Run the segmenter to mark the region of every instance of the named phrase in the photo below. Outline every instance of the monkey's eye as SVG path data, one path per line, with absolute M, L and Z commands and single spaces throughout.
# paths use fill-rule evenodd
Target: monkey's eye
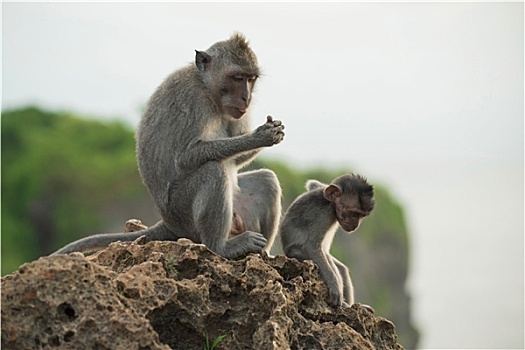
M 361 214 L 356 212 L 352 212 L 350 216 L 353 219 L 359 219 L 363 216 Z
M 233 80 L 238 81 L 239 81 L 239 82 L 244 80 L 244 76 L 240 75 L 235 75 L 231 78 L 233 78 Z

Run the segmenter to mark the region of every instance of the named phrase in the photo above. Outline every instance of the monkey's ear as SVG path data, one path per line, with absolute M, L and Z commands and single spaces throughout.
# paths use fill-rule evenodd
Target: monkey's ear
M 340 186 L 338 185 L 332 184 L 330 185 L 324 189 L 323 194 L 325 199 L 332 202 L 334 201 L 336 197 L 340 197 L 342 194 L 342 190 Z
M 200 72 L 201 71 L 205 71 L 209 66 L 211 62 L 211 56 L 206 53 L 207 52 L 195 50 L 196 52 L 195 61 L 196 65 Z

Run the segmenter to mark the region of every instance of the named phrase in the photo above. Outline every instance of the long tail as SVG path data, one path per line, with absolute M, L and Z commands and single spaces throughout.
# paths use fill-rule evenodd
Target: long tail
M 51 254 L 51 255 L 60 254 L 65 254 L 73 252 L 81 252 L 86 253 L 100 250 L 106 247 L 111 243 L 119 241 L 126 242 L 133 241 L 139 237 L 145 235 L 152 240 L 162 240 L 177 239 L 171 231 L 170 232 L 161 220 L 160 222 L 146 229 L 137 232 L 121 233 L 110 233 L 93 235 L 80 239 L 69 244 Z

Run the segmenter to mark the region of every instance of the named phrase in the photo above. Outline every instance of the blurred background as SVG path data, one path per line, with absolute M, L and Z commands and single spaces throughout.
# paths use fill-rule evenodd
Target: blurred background
M 125 220 L 137 217 L 149 226 L 159 218 L 136 172 L 134 133 L 147 98 L 170 72 L 193 61 L 194 49 L 201 50 L 239 30 L 248 37 L 263 69 L 251 110 L 254 125 L 262 124 L 269 113 L 287 126 L 285 142 L 263 151 L 252 167 L 269 167 L 278 174 L 284 191 L 284 208 L 303 191 L 305 179 L 314 178 L 327 182 L 338 175 L 352 171 L 366 176 L 377 188 L 377 209 L 351 237 L 340 232 L 331 251 L 348 265 L 355 283 L 357 301 L 373 305 L 377 314 L 393 320 L 405 348 L 519 349 L 524 347 L 524 189 L 523 185 L 524 83 L 524 6 L 522 2 L 492 3 L 30 3 L 2 3 L 2 225 L 2 276 L 73 240 L 92 233 L 121 231 Z

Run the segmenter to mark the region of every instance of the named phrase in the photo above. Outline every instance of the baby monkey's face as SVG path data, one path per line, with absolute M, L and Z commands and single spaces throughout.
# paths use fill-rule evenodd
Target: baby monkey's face
M 362 220 L 371 213 L 375 204 L 373 191 L 373 187 L 367 183 L 364 177 L 352 175 L 346 175 L 338 178 L 324 189 L 323 194 L 324 198 L 332 203 L 336 218 L 341 227 L 348 232 L 353 232 L 358 228 Z
M 338 221 L 340 225 L 343 229 L 344 230 L 349 233 L 354 231 L 358 228 L 361 223 L 361 222 L 366 215 L 359 212 L 353 211 L 348 211 L 347 213 L 343 213 L 340 218 L 338 216 Z
M 343 195 L 334 199 L 336 214 L 337 219 L 342 229 L 349 233 L 355 231 L 359 226 L 364 218 L 370 214 L 370 211 L 365 210 L 361 205 L 359 199 L 353 196 L 347 196 Z

